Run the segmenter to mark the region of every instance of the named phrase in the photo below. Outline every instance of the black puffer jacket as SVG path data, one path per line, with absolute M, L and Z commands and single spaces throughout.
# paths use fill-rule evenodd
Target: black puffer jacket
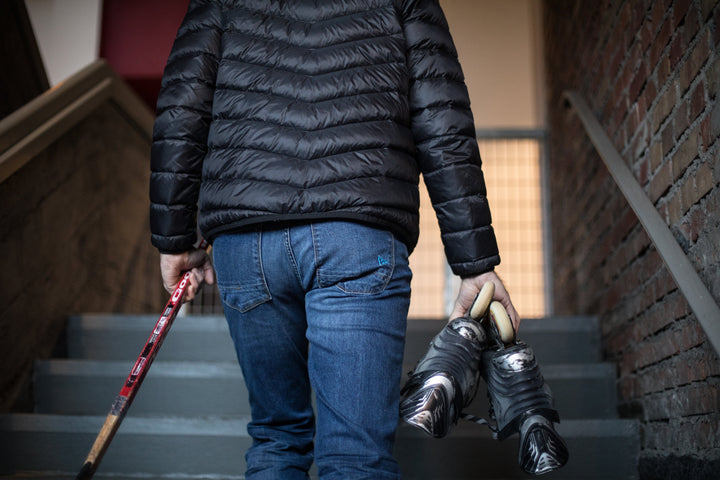
M 151 224 L 153 244 L 162 252 L 176 253 L 188 250 L 196 239 L 196 220 L 203 235 L 210 241 L 219 234 L 269 223 L 333 219 L 354 220 L 389 229 L 413 249 L 418 239 L 418 179 L 422 171 L 436 210 L 448 259 L 455 274 L 466 275 L 488 271 L 500 261 L 492 227 L 467 91 L 445 18 L 436 0 L 244 0 L 193 0 L 175 41 L 165 72 L 159 100 L 152 151 Z

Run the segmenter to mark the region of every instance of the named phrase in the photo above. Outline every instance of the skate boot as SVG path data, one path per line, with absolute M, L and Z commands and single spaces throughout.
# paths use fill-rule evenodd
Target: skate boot
M 428 350 L 418 363 L 401 392 L 403 398 L 400 405 L 400 415 L 408 423 L 417 427 L 436 438 L 444 437 L 457 422 L 463 409 L 470 404 L 476 395 L 479 381 L 480 365 L 483 349 L 487 343 L 485 331 L 477 321 L 472 318 L 472 314 L 486 311 L 494 292 L 494 284 L 488 282 L 478 295 L 472 307 L 470 316 L 453 319 L 432 339 Z
M 500 348 L 489 348 L 483 352 L 481 364 L 481 375 L 486 382 L 491 408 L 490 416 L 496 421 L 496 432 L 497 440 L 502 440 L 517 432 L 520 436 L 518 455 L 518 463 L 525 472 L 535 475 L 543 474 L 562 467 L 568 461 L 568 451 L 565 442 L 555 430 L 554 424 L 560 421 L 549 386 L 545 382 L 532 350 L 526 343 L 517 341 L 507 342 L 500 340 L 496 331 L 487 331 L 489 338 Z

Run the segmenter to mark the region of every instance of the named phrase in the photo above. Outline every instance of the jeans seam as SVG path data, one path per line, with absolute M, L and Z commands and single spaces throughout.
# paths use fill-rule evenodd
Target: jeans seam
M 320 288 L 322 284 L 321 278 L 321 274 L 319 266 L 319 251 L 318 253 L 319 245 L 315 224 L 310 223 L 310 227 L 313 246 L 315 281 L 315 287 Z
M 286 253 L 291 264 L 293 269 L 294 274 L 301 288 L 303 287 L 302 276 L 299 270 L 299 266 L 296 259 L 292 246 L 290 228 L 286 228 L 283 233 L 283 240 L 285 245 Z
M 262 284 L 264 290 L 267 295 L 267 301 L 272 300 L 272 296 L 270 292 L 267 284 L 267 280 L 265 274 L 262 255 L 262 246 L 263 242 L 262 229 L 258 233 L 258 245 L 257 249 L 258 261 L 258 266 L 260 274 L 260 277 Z

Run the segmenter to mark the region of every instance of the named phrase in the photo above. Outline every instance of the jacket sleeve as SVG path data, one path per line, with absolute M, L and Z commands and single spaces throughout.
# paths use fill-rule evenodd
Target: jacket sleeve
M 150 223 L 153 245 L 164 253 L 180 253 L 192 248 L 197 236 L 197 203 L 203 162 L 207 149 L 207 140 L 217 68 L 222 24 L 221 2 L 210 0 L 191 0 L 187 13 L 179 29 L 166 65 L 158 98 L 151 153 L 150 205 Z
M 465 276 L 482 273 L 493 269 L 500 261 L 497 244 L 492 226 L 481 163 L 467 88 L 445 17 L 437 0 L 407 0 L 403 2 L 404 32 L 407 48 L 407 59 L 410 76 L 409 91 L 413 133 L 418 151 L 418 160 L 440 227 L 448 263 L 455 274 Z

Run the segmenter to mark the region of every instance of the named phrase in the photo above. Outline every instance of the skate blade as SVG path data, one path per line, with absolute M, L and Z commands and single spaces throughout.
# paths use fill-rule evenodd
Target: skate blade
M 532 426 L 521 441 L 518 462 L 523 471 L 533 475 L 541 475 L 558 469 L 564 466 L 568 462 L 569 454 L 565 442 L 554 429 L 541 425 Z

